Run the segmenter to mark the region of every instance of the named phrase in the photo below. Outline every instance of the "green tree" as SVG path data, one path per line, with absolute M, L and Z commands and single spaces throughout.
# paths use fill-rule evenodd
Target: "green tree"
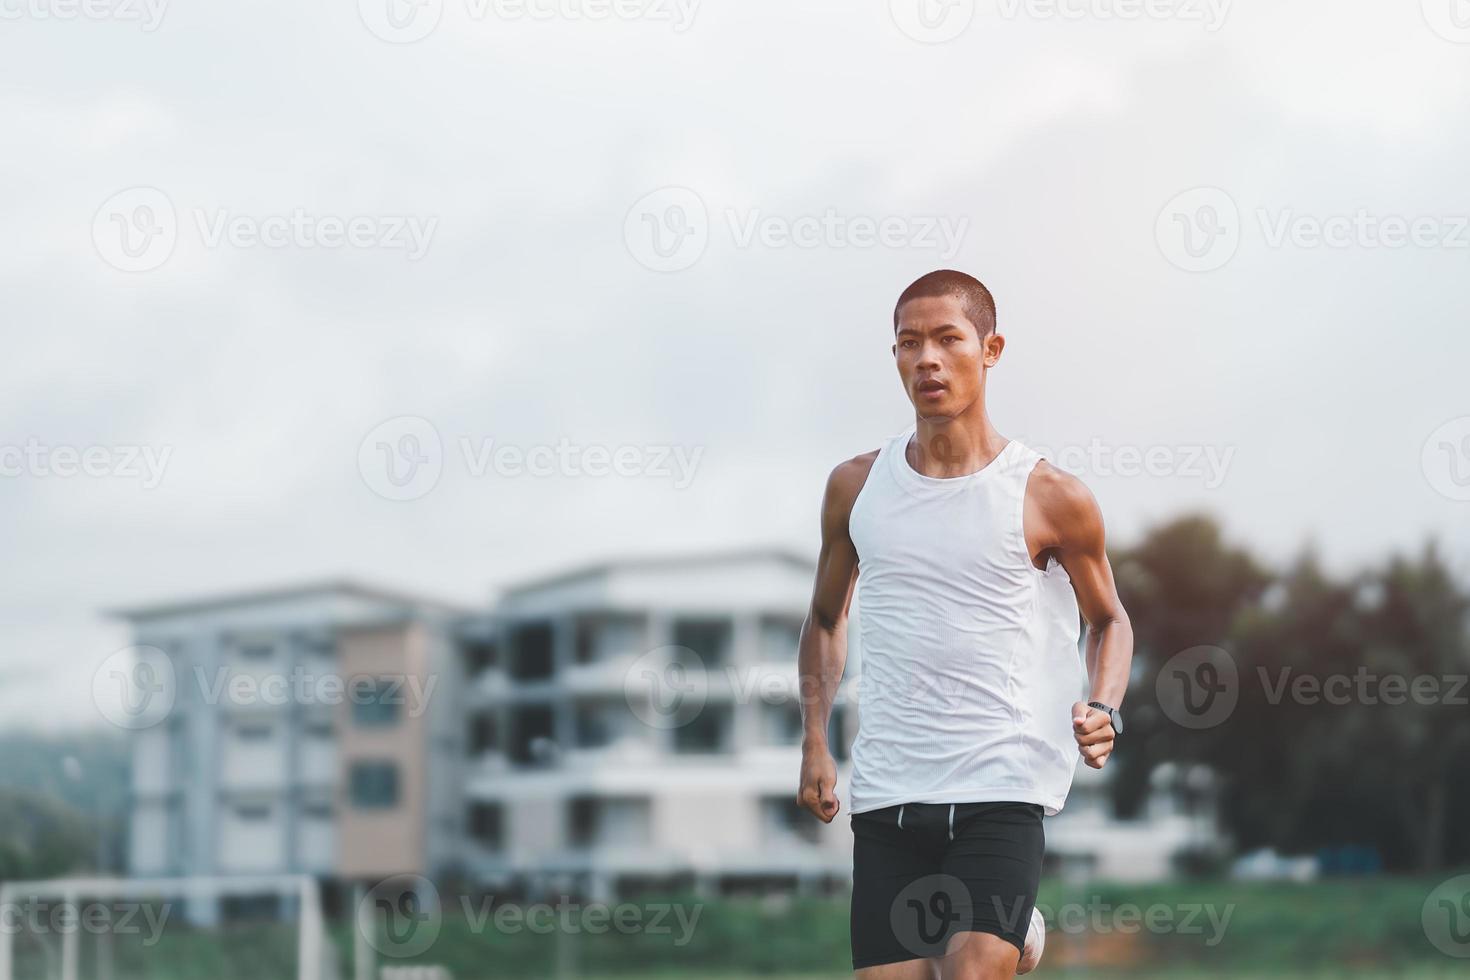
M 1470 602 L 1432 545 L 1414 559 L 1396 557 L 1358 576 L 1333 578 L 1310 551 L 1300 556 L 1268 590 L 1234 614 L 1224 644 L 1238 668 L 1238 703 L 1220 725 L 1197 733 L 1181 729 L 1161 744 L 1175 761 L 1207 761 L 1219 778 L 1220 824 L 1241 851 L 1268 845 L 1284 853 L 1312 853 L 1324 847 L 1370 847 L 1390 870 L 1437 870 L 1470 857 L 1470 841 L 1447 831 L 1470 817 L 1470 796 L 1455 770 L 1470 748 L 1470 713 L 1466 704 L 1470 654 L 1465 621 Z
M 1178 652 L 1200 645 L 1224 645 L 1234 619 L 1259 597 L 1271 578 L 1246 551 L 1227 545 L 1216 522 L 1204 515 L 1188 515 L 1150 530 L 1136 547 L 1114 553 L 1112 560 L 1120 596 L 1132 622 L 1136 641 L 1129 694 L 1124 709 L 1126 735 L 1108 766 L 1114 770 L 1111 784 L 1115 809 L 1121 817 L 1137 814 L 1147 796 L 1150 775 L 1161 762 L 1203 760 L 1210 734 L 1183 730 L 1163 715 L 1155 695 L 1154 682 L 1164 664 Z
M 0 788 L 0 880 L 49 878 L 90 869 L 96 849 L 97 829 L 93 822 L 60 800 L 32 791 Z

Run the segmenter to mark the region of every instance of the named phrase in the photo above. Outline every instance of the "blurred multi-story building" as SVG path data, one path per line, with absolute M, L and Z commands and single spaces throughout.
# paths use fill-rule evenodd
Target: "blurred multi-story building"
M 795 652 L 815 570 L 810 561 L 774 549 L 604 563 L 512 588 L 482 612 L 341 581 L 126 609 L 138 645 L 156 650 L 147 666 L 171 681 L 169 711 L 141 716 L 134 737 L 129 871 L 136 876 L 310 874 L 332 888 L 411 873 L 499 892 L 576 893 L 599 899 L 649 889 L 691 889 L 705 893 L 829 889 L 850 881 L 851 836 L 846 818 L 824 826 L 794 805 L 801 733 Z M 1102 777 L 1081 766 L 1068 808 L 1047 823 L 1053 861 L 1110 877 L 1158 877 L 1169 873 L 1171 855 L 1211 837 L 1213 828 L 1155 804 L 1139 822 L 1111 818 Z M 828 738 L 839 763 L 839 795 L 847 785 L 862 656 L 853 624 L 848 667 Z
M 348 882 L 434 868 L 452 859 L 459 798 L 456 751 L 458 720 L 442 691 L 455 686 L 456 652 L 448 641 L 451 623 L 465 613 L 440 603 L 348 583 L 326 583 L 119 610 L 132 624 L 139 655 L 129 689 L 133 748 L 128 870 L 137 877 L 309 874 L 329 882 Z M 191 916 L 212 919 L 219 909 L 196 905 Z

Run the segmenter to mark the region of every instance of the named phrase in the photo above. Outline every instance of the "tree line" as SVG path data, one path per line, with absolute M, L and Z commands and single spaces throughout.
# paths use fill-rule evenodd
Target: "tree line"
M 1110 791 L 1119 817 L 1137 814 L 1161 765 L 1174 762 L 1176 772 L 1207 772 L 1221 829 L 1238 853 L 1269 846 L 1286 855 L 1347 848 L 1369 853 L 1386 871 L 1439 870 L 1470 859 L 1470 784 L 1460 777 L 1470 756 L 1470 641 L 1466 641 L 1470 598 L 1432 541 L 1413 556 L 1394 555 L 1357 573 L 1333 575 L 1309 549 L 1281 569 L 1272 570 L 1245 549 L 1228 543 L 1212 518 L 1190 515 L 1155 528 L 1138 545 L 1111 555 L 1120 593 L 1136 633 L 1135 661 Z M 1227 698 L 1226 710 L 1197 722 L 1186 714 L 1217 693 Z M 1198 684 L 1200 698 L 1181 709 L 1178 690 Z

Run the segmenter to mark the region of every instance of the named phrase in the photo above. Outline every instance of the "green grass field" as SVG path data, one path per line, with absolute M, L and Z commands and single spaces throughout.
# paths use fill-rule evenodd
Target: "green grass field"
M 1046 882 L 1037 901 L 1049 920 L 1047 955 L 1036 977 L 1150 980 L 1157 978 L 1409 978 L 1470 977 L 1470 959 L 1455 959 L 1435 949 L 1420 922 L 1426 896 L 1446 876 L 1431 879 L 1397 878 L 1341 879 L 1304 885 L 1182 881 L 1141 887 L 1099 883 L 1080 890 Z M 699 914 L 690 929 L 607 931 L 502 929 L 491 920 L 468 918 L 455 900 L 447 897 L 439 934 L 430 947 L 412 958 L 380 957 L 379 966 L 440 966 L 456 980 L 666 978 L 709 980 L 847 977 L 849 935 L 846 898 L 702 901 L 688 896 L 637 900 L 641 909 L 676 901 Z M 113 941 L 114 980 L 290 980 L 296 931 L 280 924 L 239 925 L 219 930 L 195 930 L 173 920 L 156 946 L 119 936 Z M 17 978 L 47 976 L 46 955 L 39 944 L 16 938 Z M 343 978 L 349 978 L 353 937 L 349 923 L 337 922 L 330 927 Z M 90 976 L 91 945 L 84 948 L 82 976 Z

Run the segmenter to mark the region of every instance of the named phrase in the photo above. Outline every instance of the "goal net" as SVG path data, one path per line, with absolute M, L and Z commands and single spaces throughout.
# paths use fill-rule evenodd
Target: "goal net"
M 309 876 L 57 879 L 0 884 L 0 980 L 285 980 L 338 980 L 336 956 L 325 930 L 319 884 Z

